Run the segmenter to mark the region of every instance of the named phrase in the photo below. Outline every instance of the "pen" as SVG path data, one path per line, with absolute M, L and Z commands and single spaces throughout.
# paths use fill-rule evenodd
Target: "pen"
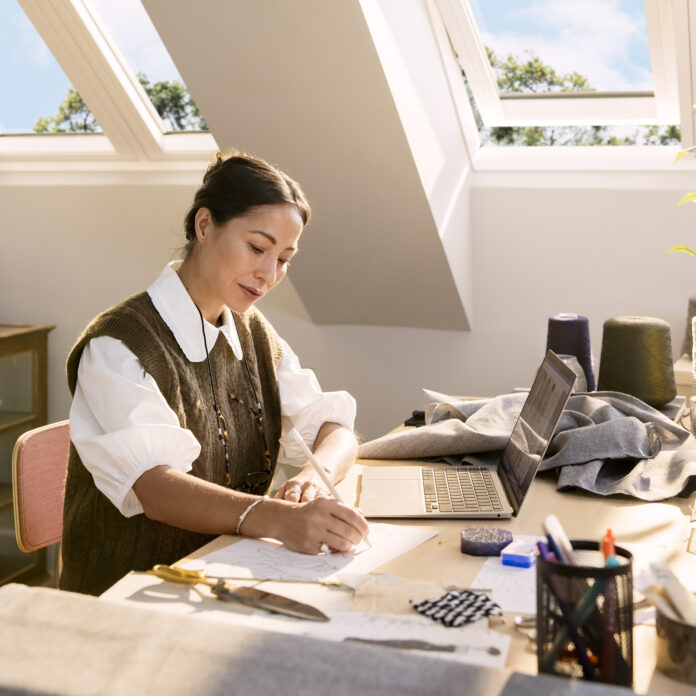
M 603 590 L 604 600 L 601 617 L 602 633 L 602 643 L 600 669 L 604 678 L 610 683 L 614 683 L 617 666 L 617 644 L 615 636 L 618 606 L 618 592 L 614 576 L 606 580 Z M 605 567 L 614 567 L 620 565 L 618 559 L 614 553 L 613 535 L 609 529 L 605 538 L 604 552 L 606 556 Z M 599 580 L 594 583 L 599 585 Z
M 329 478 L 326 472 L 308 447 L 299 433 L 294 427 L 289 432 L 296 440 L 300 446 L 308 460 L 319 475 L 331 493 L 337 501 L 342 503 L 344 502 L 340 495 Z M 368 537 L 365 541 L 368 547 L 372 548 Z
M 550 534 L 546 534 L 547 544 L 548 542 L 548 547 L 554 555 L 555 559 L 550 559 L 558 562 L 562 562 L 560 551 L 559 551 L 553 538 Z

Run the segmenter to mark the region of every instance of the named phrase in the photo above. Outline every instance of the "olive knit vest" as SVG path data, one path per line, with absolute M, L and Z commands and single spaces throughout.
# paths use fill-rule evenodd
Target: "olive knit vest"
M 143 513 L 127 518 L 96 488 L 92 477 L 71 444 L 64 502 L 61 589 L 98 595 L 131 570 L 145 570 L 157 563 L 172 563 L 210 541 L 215 536 L 193 532 L 148 519 Z M 68 384 L 72 394 L 75 390 L 78 366 L 83 349 L 93 337 L 110 336 L 120 340 L 138 357 L 146 372 L 152 376 L 182 427 L 191 431 L 201 445 L 201 454 L 192 464 L 192 475 L 224 486 L 226 471 L 223 445 L 219 440 L 207 362 L 193 363 L 188 360 L 146 293 L 140 293 L 107 310 L 92 321 L 70 352 L 67 363 Z M 214 346 L 208 346 L 218 405 L 227 424 L 232 488 L 238 487 L 246 481 L 248 473 L 262 471 L 265 467 L 263 439 L 249 407 L 255 403 L 248 373 L 242 361 L 238 361 L 224 336 L 220 333 Z M 241 345 L 263 410 L 264 430 L 273 469 L 277 459 L 281 429 L 280 408 L 276 369 L 282 358 L 282 349 L 277 334 L 260 313 L 253 308 L 242 314 L 233 314 Z M 269 487 L 267 483 L 251 491 L 261 495 Z

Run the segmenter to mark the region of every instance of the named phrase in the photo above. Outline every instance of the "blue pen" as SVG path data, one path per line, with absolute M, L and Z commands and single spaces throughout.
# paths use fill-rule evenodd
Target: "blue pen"
M 555 558 L 558 562 L 562 562 L 562 558 L 553 538 L 550 534 L 546 534 L 548 546 L 554 554 Z
M 604 601 L 602 617 L 602 644 L 600 668 L 603 676 L 606 681 L 613 683 L 616 675 L 618 650 L 616 639 L 616 615 L 618 600 L 616 583 L 614 578 L 609 578 L 604 587 Z M 621 564 L 611 548 L 611 555 L 606 556 L 605 567 L 615 567 Z

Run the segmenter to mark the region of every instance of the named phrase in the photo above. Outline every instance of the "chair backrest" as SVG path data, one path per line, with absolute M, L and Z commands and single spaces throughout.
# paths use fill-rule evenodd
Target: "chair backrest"
M 65 420 L 27 431 L 19 437 L 14 447 L 12 459 L 12 475 L 16 542 L 22 551 L 29 552 L 60 542 L 63 530 L 63 508 L 65 483 L 70 443 L 69 421 Z

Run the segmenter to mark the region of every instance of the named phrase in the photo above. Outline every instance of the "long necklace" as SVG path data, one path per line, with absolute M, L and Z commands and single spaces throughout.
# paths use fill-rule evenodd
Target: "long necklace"
M 270 452 L 267 444 L 263 422 L 263 411 L 245 355 L 243 355 L 242 360 L 244 364 L 256 405 L 256 409 L 235 395 L 230 393 L 230 398 L 238 402 L 253 414 L 255 423 L 263 444 L 264 456 L 264 471 L 248 472 L 244 481 L 238 483 L 236 487 L 238 490 L 251 492 L 258 487 L 269 483 L 271 474 L 271 463 Z M 207 343 L 204 320 L 200 308 L 196 305 L 201 321 L 202 332 L 213 401 L 213 407 L 216 417 L 218 429 L 218 437 L 224 448 L 226 473 L 225 478 L 225 486 L 231 487 L 231 474 L 229 456 L 229 441 L 226 423 L 217 402 L 211 363 Z

